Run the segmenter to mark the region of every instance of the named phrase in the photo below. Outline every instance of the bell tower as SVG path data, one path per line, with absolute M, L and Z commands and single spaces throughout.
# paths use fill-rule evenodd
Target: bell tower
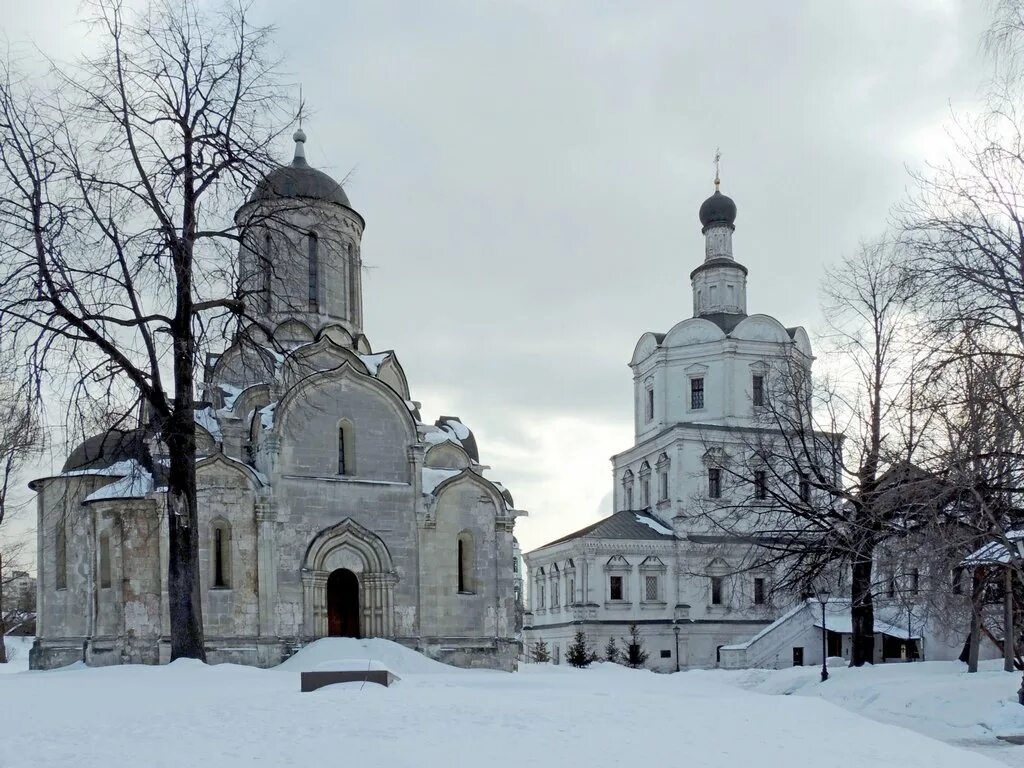
M 746 315 L 746 280 L 748 269 L 734 260 L 732 239 L 737 211 L 734 201 L 720 191 L 720 180 L 718 166 L 721 154 L 716 154 L 715 192 L 700 206 L 699 217 L 705 239 L 705 258 L 703 263 L 691 272 L 694 317 L 713 315 Z

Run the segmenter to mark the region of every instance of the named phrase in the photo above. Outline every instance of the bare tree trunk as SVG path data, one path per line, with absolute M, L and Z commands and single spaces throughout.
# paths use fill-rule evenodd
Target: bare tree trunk
M 972 580 L 971 605 L 971 623 L 969 639 L 968 664 L 968 672 L 974 673 L 978 671 L 979 655 L 981 635 L 981 615 L 984 592 L 984 569 L 979 567 L 974 570 Z
M 7 663 L 8 661 L 5 642 L 6 626 L 4 610 L 3 587 L 3 567 L 2 552 L 0 552 L 0 663 Z
M 852 636 L 851 666 L 858 667 L 874 662 L 874 649 L 872 583 L 872 552 L 860 552 L 852 565 L 852 602 L 851 606 Z
M 1011 567 L 1007 566 L 1004 570 L 1005 576 L 1004 619 L 1004 670 L 1008 672 L 1014 671 L 1015 641 L 1015 634 L 1013 608 L 1014 601 L 1013 594 L 1013 572 Z

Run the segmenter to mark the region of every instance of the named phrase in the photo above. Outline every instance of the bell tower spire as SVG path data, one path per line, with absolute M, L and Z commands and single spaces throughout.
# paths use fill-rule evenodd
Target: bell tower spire
M 720 169 L 721 151 L 716 149 L 714 160 L 715 165 L 714 192 L 700 207 L 699 216 L 705 241 L 705 260 L 691 274 L 693 297 L 694 316 L 719 314 L 746 315 L 746 268 L 734 260 L 732 241 L 737 211 L 734 201 L 720 191 Z

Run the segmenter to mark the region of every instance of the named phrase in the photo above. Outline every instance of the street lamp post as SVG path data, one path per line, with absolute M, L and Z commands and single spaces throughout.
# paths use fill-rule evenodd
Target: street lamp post
M 826 605 L 830 597 L 830 591 L 827 589 L 820 589 L 817 593 L 817 598 L 821 605 L 822 613 L 822 652 L 823 654 L 821 676 L 821 682 L 827 681 L 829 677 L 827 666 L 827 639 L 826 616 Z
M 675 639 L 675 660 L 676 672 L 680 672 L 679 647 L 679 637 L 680 629 L 678 625 L 674 623 L 673 628 L 673 632 Z
M 1005 635 L 1004 644 L 1009 646 L 1015 642 L 1015 632 L 1012 626 L 1012 611 L 1007 611 L 1008 616 L 1007 619 L 1008 625 L 1004 632 Z M 1011 599 L 1013 582 L 1012 575 L 1013 562 L 1008 562 L 1007 567 L 1008 576 L 1007 583 L 1007 600 Z M 1024 561 L 1024 537 L 1017 535 L 1013 539 L 1020 557 Z M 1018 691 L 1018 700 L 1021 705 L 1024 705 L 1024 679 Z

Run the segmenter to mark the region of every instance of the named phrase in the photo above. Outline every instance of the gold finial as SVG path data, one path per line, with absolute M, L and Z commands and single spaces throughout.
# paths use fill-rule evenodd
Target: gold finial
M 716 192 L 720 191 L 719 190 L 720 184 L 720 163 L 721 153 L 719 148 L 716 148 L 715 159 L 714 157 L 715 167 L 715 176 L 714 183 Z

